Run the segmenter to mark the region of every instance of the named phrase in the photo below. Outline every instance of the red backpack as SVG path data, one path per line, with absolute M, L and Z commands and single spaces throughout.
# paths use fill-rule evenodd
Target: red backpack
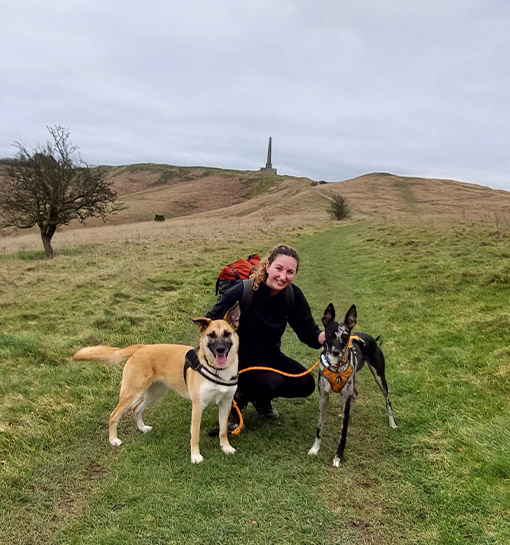
M 246 259 L 240 259 L 225 266 L 220 272 L 216 282 L 216 294 L 220 299 L 225 292 L 231 287 L 241 281 L 249 278 L 252 273 L 256 270 L 261 258 L 258 254 L 252 254 Z

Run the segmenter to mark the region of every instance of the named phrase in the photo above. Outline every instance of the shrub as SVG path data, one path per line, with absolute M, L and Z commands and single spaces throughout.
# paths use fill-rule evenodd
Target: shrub
M 344 198 L 340 195 L 336 195 L 332 197 L 332 201 L 330 207 L 330 213 L 333 219 L 340 220 L 346 219 L 349 217 L 350 213 L 349 207 L 347 205 Z

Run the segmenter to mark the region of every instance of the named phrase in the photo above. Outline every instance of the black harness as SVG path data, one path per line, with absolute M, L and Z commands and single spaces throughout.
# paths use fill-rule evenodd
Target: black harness
M 186 382 L 187 369 L 190 368 L 202 375 L 206 379 L 218 385 L 227 386 L 236 386 L 238 382 L 238 374 L 228 380 L 221 379 L 216 373 L 208 367 L 203 366 L 200 362 L 198 356 L 198 347 L 187 352 L 185 356 L 185 360 L 183 370 L 184 381 Z

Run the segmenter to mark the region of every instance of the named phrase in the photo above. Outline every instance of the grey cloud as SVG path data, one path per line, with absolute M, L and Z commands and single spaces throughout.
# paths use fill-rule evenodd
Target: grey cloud
M 248 2 L 191 0 L 187 2 L 84 1 L 24 0 L 8 5 L 0 26 L 0 44 L 7 53 L 0 60 L 2 83 L 0 90 L 0 156 L 12 156 L 14 140 L 33 146 L 48 139 L 45 125 L 66 125 L 85 160 L 109 164 L 150 161 L 177 164 L 199 164 L 226 168 L 257 169 L 264 163 L 268 136 L 273 136 L 273 161 L 279 172 L 334 181 L 374 171 L 388 171 L 404 175 L 446 177 L 510 190 L 509 163 L 506 147 L 509 137 L 508 73 L 510 6 L 496 0 L 410 1 L 323 1 L 292 0 Z

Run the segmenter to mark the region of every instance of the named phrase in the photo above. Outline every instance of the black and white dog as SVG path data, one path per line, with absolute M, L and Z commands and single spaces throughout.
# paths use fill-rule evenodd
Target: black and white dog
M 357 322 L 357 311 L 355 305 L 351 306 L 342 322 L 335 321 L 335 307 L 330 303 L 326 309 L 322 321 L 325 327 L 325 340 L 324 349 L 320 357 L 320 368 L 318 386 L 320 395 L 319 416 L 315 442 L 308 453 L 315 456 L 320 450 L 322 428 L 323 428 L 330 392 L 340 393 L 343 403 L 343 420 L 341 438 L 333 463 L 333 467 L 339 467 L 344 460 L 343 454 L 345 449 L 351 406 L 357 395 L 356 386 L 356 374 L 366 362 L 384 396 L 390 427 L 397 428 L 388 394 L 388 389 L 385 377 L 385 359 L 377 340 L 369 335 L 362 333 L 352 334 L 352 330 Z

